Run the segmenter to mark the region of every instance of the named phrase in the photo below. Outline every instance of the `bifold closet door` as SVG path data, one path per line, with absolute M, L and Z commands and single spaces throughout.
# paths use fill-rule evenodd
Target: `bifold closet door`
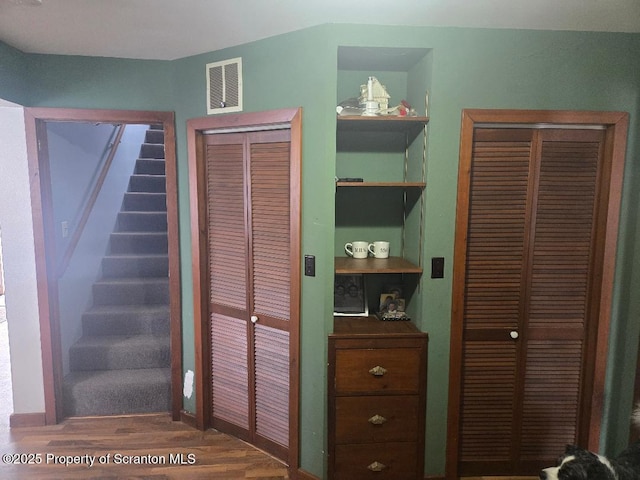
M 286 460 L 289 438 L 290 334 L 289 329 L 291 286 L 290 169 L 290 145 L 289 130 L 206 135 L 207 213 L 209 272 L 211 355 L 211 409 L 214 428 L 236 435 Z
M 567 444 L 583 443 L 589 417 L 594 357 L 593 343 L 597 328 L 599 300 L 596 280 L 601 272 L 602 234 L 597 227 L 608 198 L 607 175 L 602 167 L 604 130 L 584 129 L 476 128 L 474 132 L 470 173 L 464 278 L 464 293 L 457 308 L 463 312 L 458 465 L 459 475 L 532 475 L 542 466 L 552 464 Z

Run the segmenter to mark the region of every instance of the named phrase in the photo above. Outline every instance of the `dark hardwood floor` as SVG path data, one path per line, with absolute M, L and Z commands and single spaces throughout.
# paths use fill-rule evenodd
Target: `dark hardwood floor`
M 0 429 L 0 478 L 4 480 L 43 479 L 134 479 L 153 480 L 186 479 L 219 479 L 288 480 L 287 467 L 274 458 L 235 438 L 212 430 L 203 432 L 180 422 L 172 422 L 168 414 L 115 417 L 71 418 L 55 426 Z

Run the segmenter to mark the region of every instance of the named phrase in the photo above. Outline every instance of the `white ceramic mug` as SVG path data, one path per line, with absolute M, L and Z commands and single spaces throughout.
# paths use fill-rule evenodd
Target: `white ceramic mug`
M 383 241 L 376 241 L 368 245 L 368 251 L 376 258 L 389 258 L 390 246 L 389 242 Z
M 344 248 L 346 253 L 350 256 L 357 259 L 364 259 L 368 257 L 368 242 L 362 241 L 356 241 L 350 242 L 345 244 Z

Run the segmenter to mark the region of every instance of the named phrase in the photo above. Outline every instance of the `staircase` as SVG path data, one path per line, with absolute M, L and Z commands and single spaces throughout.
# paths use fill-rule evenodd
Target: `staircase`
M 170 368 L 168 254 L 164 150 L 164 133 L 161 127 L 152 127 L 148 130 L 121 206 L 116 225 L 110 237 L 108 252 L 102 260 L 102 276 L 93 284 L 93 305 L 82 316 L 82 337 L 69 349 L 69 373 L 63 382 L 64 410 L 66 416 L 108 415 L 170 411 Z

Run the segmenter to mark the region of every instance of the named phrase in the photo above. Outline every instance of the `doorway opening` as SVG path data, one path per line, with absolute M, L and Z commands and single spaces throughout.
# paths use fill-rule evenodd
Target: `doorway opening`
M 67 416 L 147 413 L 170 410 L 174 419 L 179 419 L 181 407 L 181 376 L 180 289 L 177 210 L 177 185 L 174 118 L 171 112 L 156 112 L 32 108 L 24 110 L 30 175 L 40 180 L 32 189 L 36 267 L 39 289 L 40 324 L 44 371 L 46 424 L 52 424 Z M 67 326 L 68 286 L 62 275 L 77 255 L 89 258 L 92 254 L 82 249 L 80 238 L 96 229 L 96 223 L 105 227 L 106 244 L 97 255 L 97 272 L 86 299 L 73 299 L 87 309 L 73 327 Z M 113 188 L 108 185 L 127 131 L 139 138 L 133 155 L 138 157 L 129 170 L 122 169 L 116 182 L 126 186 L 110 204 L 109 213 L 95 208 Z M 56 148 L 63 146 L 63 162 L 69 163 L 68 155 L 80 149 L 75 165 L 63 165 L 54 158 Z M 93 149 L 89 144 L 90 137 L 99 137 L 100 148 L 95 148 L 94 163 L 82 159 Z M 152 369 L 142 383 L 133 378 L 141 369 Z M 111 334 L 115 325 L 126 330 L 118 340 Z M 81 181 L 78 173 L 81 168 L 87 170 Z M 153 399 L 165 398 L 162 408 Z M 143 382 L 147 389 L 142 395 L 139 391 Z M 87 409 L 97 405 L 97 411 L 91 414 Z M 78 129 L 92 130 L 78 136 Z M 61 207 L 71 197 L 76 201 Z M 159 332 L 161 322 L 167 326 Z M 122 402 L 124 388 L 127 400 Z M 164 279 L 157 273 L 164 270 Z M 150 244 L 156 250 L 148 252 Z

